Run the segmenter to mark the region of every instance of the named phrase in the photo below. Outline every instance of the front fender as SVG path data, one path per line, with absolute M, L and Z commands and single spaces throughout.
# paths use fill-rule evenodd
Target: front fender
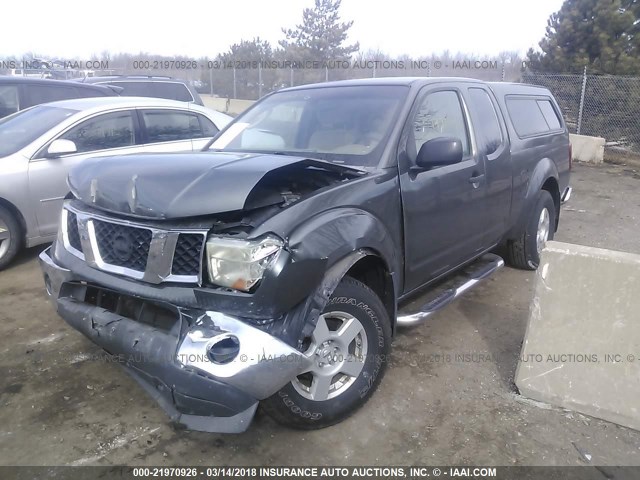
M 326 260 L 326 270 L 322 280 L 314 291 L 310 293 L 303 302 L 286 315 L 282 322 L 274 323 L 270 328 L 270 332 L 296 348 L 300 348 L 300 341 L 311 334 L 318 318 L 338 284 L 353 265 L 366 256 L 373 255 L 381 258 L 389 270 L 394 286 L 394 292 L 399 291 L 398 278 L 399 259 L 392 239 L 382 222 L 366 211 L 352 208 L 342 208 L 327 211 L 305 222 L 294 231 L 289 239 L 289 248 L 293 261 L 303 261 L 313 258 L 321 258 Z
M 369 249 L 377 253 L 385 262 L 392 272 L 398 271 L 399 264 L 398 249 L 385 225 L 377 217 L 366 211 L 355 208 L 336 208 L 322 213 L 313 217 L 296 228 L 289 237 L 289 247 L 294 259 L 321 258 L 326 259 L 328 268 L 351 253 L 361 249 Z
M 306 299 L 284 317 L 282 321 L 271 324 L 267 328 L 268 333 L 277 337 L 293 347 L 300 349 L 302 345 L 302 340 L 312 334 L 318 319 L 334 291 L 342 279 L 353 265 L 366 256 L 373 255 L 377 256 L 376 252 L 366 249 L 361 249 L 349 254 L 334 264 L 328 269 L 319 285 Z

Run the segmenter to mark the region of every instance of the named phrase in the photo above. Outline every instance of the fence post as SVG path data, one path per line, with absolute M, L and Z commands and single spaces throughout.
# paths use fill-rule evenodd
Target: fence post
M 501 81 L 504 82 L 505 80 L 505 63 L 503 60 L 502 64 Z
M 237 96 L 236 77 L 236 70 L 234 66 L 233 68 L 233 97 L 234 99 L 238 98 Z
M 262 96 L 262 70 L 261 63 L 262 62 L 258 63 L 258 98 L 259 100 Z
M 294 85 L 294 73 L 293 66 L 291 66 L 290 69 L 290 86 L 293 87 Z
M 586 86 L 587 78 L 587 68 L 585 65 L 583 72 L 583 79 L 582 84 L 580 101 L 578 118 L 577 129 L 576 133 L 579 135 L 581 131 L 581 126 L 583 114 L 584 103 Z
M 211 67 L 209 70 L 209 76 L 210 90 L 210 94 L 213 98 L 214 91 L 213 93 L 213 70 Z
M 328 67 L 329 66 L 325 65 L 325 82 L 328 82 L 329 81 L 328 74 Z

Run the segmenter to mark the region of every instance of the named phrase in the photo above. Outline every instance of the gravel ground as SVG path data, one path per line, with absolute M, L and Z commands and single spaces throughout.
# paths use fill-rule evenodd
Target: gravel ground
M 215 464 L 410 465 L 418 464 L 587 465 L 586 453 L 596 465 L 640 465 L 640 433 L 611 423 L 528 401 L 516 395 L 513 378 L 526 324 L 534 274 L 506 268 L 419 327 L 399 333 L 394 342 L 392 362 L 380 388 L 364 408 L 342 424 L 321 431 L 303 432 L 284 429 L 260 412 L 248 432 L 238 435 L 217 435 L 173 429 L 162 410 L 116 365 L 94 360 L 100 350 L 58 318 L 46 299 L 36 259 L 41 247 L 24 252 L 12 267 L 0 273 L 0 465 L 120 464 L 193 465 Z M 573 197 L 563 208 L 557 240 L 639 253 L 640 173 L 629 166 L 591 167 L 576 165 L 572 176 Z

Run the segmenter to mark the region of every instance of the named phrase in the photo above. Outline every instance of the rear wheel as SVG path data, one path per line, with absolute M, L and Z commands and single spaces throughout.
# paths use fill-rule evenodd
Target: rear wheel
M 555 230 L 557 213 L 554 201 L 550 193 L 545 190 L 541 190 L 535 206 L 527 223 L 526 229 L 522 236 L 516 240 L 509 241 L 507 247 L 507 259 L 509 264 L 517 268 L 534 270 L 538 267 L 540 260 L 540 254 L 547 241 L 553 239 Z
M 8 265 L 18 252 L 22 243 L 22 231 L 19 223 L 9 210 L 2 206 L 0 206 L 0 271 Z
M 278 392 L 262 402 L 263 409 L 278 422 L 291 427 L 305 429 L 323 428 L 344 420 L 366 402 L 378 386 L 385 371 L 391 336 L 390 319 L 381 301 L 372 290 L 357 280 L 346 277 L 336 289 L 319 319 L 311 337 L 305 340 L 305 355 L 312 360 L 312 367 L 295 378 Z

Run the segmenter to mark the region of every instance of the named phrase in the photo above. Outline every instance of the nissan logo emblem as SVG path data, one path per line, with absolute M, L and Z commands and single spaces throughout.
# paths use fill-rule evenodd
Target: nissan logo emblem
M 113 241 L 113 251 L 116 258 L 122 262 L 126 262 L 130 259 L 132 252 L 132 242 L 129 236 L 125 234 L 118 234 Z

